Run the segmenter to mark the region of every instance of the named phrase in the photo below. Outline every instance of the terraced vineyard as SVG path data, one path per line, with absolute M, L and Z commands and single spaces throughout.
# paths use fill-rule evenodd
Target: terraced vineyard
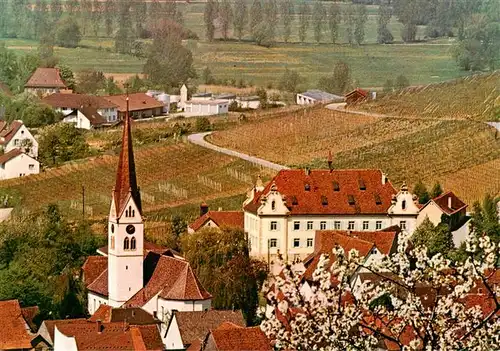
M 310 166 L 318 168 L 327 166 L 326 159 L 328 152 L 332 150 L 335 168 L 379 168 L 386 172 L 395 184 L 400 184 L 403 180 L 413 184 L 420 179 L 431 185 L 439 179 L 447 189 L 455 191 L 470 203 L 483 197 L 485 192 L 498 193 L 500 181 L 499 163 L 500 157 L 500 140 L 497 136 L 494 129 L 479 121 L 399 118 L 380 118 L 336 112 L 320 108 L 308 112 L 294 113 L 280 117 L 242 125 L 236 128 L 214 133 L 209 140 L 218 145 L 234 149 L 282 164 L 298 167 Z
M 161 211 L 168 207 L 192 204 L 198 205 L 202 201 L 244 194 L 261 170 L 252 164 L 185 143 L 176 144 L 157 144 L 151 147 L 137 148 L 135 159 L 145 214 Z M 87 218 L 102 219 L 108 214 L 111 194 L 114 183 L 117 161 L 117 156 L 103 156 L 49 170 L 38 175 L 4 181 L 0 183 L 0 188 L 9 189 L 21 196 L 21 208 L 28 210 L 36 210 L 52 203 L 56 203 L 71 217 L 82 216 L 82 186 L 85 186 L 85 207 Z
M 442 83 L 416 87 L 412 87 L 385 96 L 379 99 L 362 104 L 355 107 L 364 110 L 390 115 L 410 117 L 419 117 L 441 119 L 470 119 L 484 121 L 495 121 L 500 120 L 500 70 L 489 74 L 476 75 Z

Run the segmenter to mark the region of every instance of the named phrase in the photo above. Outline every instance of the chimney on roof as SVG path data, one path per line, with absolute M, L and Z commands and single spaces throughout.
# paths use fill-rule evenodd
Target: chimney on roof
M 157 311 L 153 311 L 153 315 L 154 319 L 158 319 L 157 315 Z
M 219 207 L 218 210 L 220 213 L 222 211 L 222 207 Z
M 310 168 L 308 167 L 306 167 L 304 171 L 305 171 L 305 175 L 308 176 L 310 175 Z
M 452 198 L 450 195 L 448 198 L 448 208 L 452 209 Z
M 388 179 L 387 180 L 387 176 L 386 174 L 382 172 L 382 185 L 385 185 Z
M 202 216 L 207 213 L 208 213 L 209 209 L 209 207 L 204 201 L 202 204 L 201 202 L 200 209 L 200 216 Z
M 330 171 L 330 174 L 333 170 L 333 159 L 331 151 L 329 151 L 328 160 L 328 167 Z
M 255 190 L 259 192 L 263 191 L 264 189 L 264 185 L 260 174 L 259 173 L 255 186 Z
M 99 318 L 96 322 L 96 327 L 97 333 L 101 333 L 102 331 L 102 322 Z

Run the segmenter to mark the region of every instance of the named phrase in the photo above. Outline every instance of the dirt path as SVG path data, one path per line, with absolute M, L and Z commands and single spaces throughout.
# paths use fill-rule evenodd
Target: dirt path
M 252 156 L 239 152 L 229 149 L 220 147 L 210 143 L 205 140 L 205 137 L 211 134 L 211 132 L 205 132 L 203 133 L 192 134 L 188 136 L 188 141 L 199 146 L 213 150 L 227 155 L 239 158 L 260 166 L 271 169 L 279 171 L 285 169 L 289 169 L 289 167 L 284 166 L 256 157 Z

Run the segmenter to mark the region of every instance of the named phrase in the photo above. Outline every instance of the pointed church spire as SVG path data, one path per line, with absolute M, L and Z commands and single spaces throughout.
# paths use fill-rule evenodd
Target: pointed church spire
M 130 117 L 129 116 L 129 102 L 128 91 L 127 89 L 126 106 L 126 112 L 123 125 L 122 143 L 118 166 L 116 177 L 116 181 L 114 189 L 114 199 L 116 211 L 116 215 L 119 217 L 123 211 L 129 199 L 129 194 L 133 199 L 139 210 L 142 213 L 141 199 L 139 189 L 137 185 L 136 172 L 133 151 Z

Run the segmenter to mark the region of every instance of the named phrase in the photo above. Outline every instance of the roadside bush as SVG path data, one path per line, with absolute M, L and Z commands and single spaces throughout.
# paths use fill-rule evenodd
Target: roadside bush
M 212 128 L 212 126 L 208 118 L 204 117 L 196 118 L 195 129 L 198 132 L 203 132 L 210 131 Z

